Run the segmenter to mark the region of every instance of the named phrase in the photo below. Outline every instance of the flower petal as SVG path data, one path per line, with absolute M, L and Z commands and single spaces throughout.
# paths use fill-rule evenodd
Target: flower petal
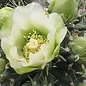
M 46 64 L 47 63 L 45 58 L 41 51 L 40 51 L 35 54 L 30 53 L 29 56 L 29 63 L 30 65 L 35 67 L 36 66 L 42 66 L 40 67 L 44 68 Z
M 65 27 L 61 28 L 56 31 L 56 41 L 59 45 L 61 43 L 65 36 L 67 32 L 67 28 Z
M 40 68 L 36 67 L 31 67 L 27 66 L 29 67 L 23 67 L 19 69 L 15 69 L 15 71 L 19 74 L 23 74 L 29 72 L 31 72 Z
M 49 15 L 49 19 L 52 23 L 55 29 L 58 29 L 64 27 L 64 23 L 61 17 L 59 17 L 61 16 L 56 13 L 52 13 Z
M 45 14 L 45 10 L 43 9 L 41 5 L 37 4 L 34 5 L 34 10 L 31 14 L 30 21 L 31 19 L 31 22 L 36 29 L 43 34 L 46 34 L 44 35 L 48 34 L 49 31 L 53 29 L 53 27 L 50 21 L 49 20 L 48 16 L 46 15 Z M 40 8 L 40 9 L 39 10 L 39 8 Z
M 5 54 L 6 54 L 10 53 L 11 43 L 12 42 L 7 40 L 10 40 L 10 37 L 6 38 L 7 37 L 3 37 L 1 40 L 1 46 Z
M 25 40 L 22 33 L 21 32 L 20 28 L 15 22 L 12 29 L 11 37 L 12 43 L 14 46 L 17 46 L 18 50 L 22 50 L 23 47 L 25 43 Z
M 11 34 L 12 28 L 13 23 L 12 18 L 10 18 L 6 20 L 3 25 L 0 31 L 0 38 L 8 36 Z
M 63 21 L 60 16 L 56 13 L 51 13 L 49 16 L 49 20 L 51 21 L 53 26 L 54 26 L 53 30 L 50 31 L 47 37 L 49 41 L 49 43 L 41 48 L 43 53 L 46 58 L 51 59 L 53 59 L 55 56 L 56 55 L 59 53 L 59 46 L 61 45 L 59 45 L 65 36 L 67 31 L 67 29 L 63 27 L 65 27 Z M 60 36 L 61 36 L 61 37 L 60 38 Z M 44 52 L 45 51 L 47 52 Z M 51 57 L 52 57 L 53 58 L 51 58 Z

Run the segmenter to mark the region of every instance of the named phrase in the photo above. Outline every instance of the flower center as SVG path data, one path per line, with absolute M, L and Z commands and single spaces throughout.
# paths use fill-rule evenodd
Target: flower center
M 27 49 L 31 50 L 30 51 L 30 52 L 35 53 L 39 50 L 39 46 L 40 46 L 37 40 L 32 38 L 28 41 L 30 42 L 26 44 Z
M 28 59 L 29 53 L 33 53 L 33 54 L 37 53 L 40 49 L 41 45 L 42 45 L 48 42 L 47 38 L 43 35 L 37 34 L 37 32 L 33 30 L 33 33 L 29 33 L 29 36 L 28 37 L 24 36 L 24 37 L 27 41 L 24 47 L 23 48 L 24 55 L 26 59 Z

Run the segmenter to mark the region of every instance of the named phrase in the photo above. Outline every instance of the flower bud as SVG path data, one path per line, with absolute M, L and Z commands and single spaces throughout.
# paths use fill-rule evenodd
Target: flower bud
M 71 63 L 76 61 L 77 57 L 72 54 L 67 57 L 67 61 Z
M 75 54 L 80 54 L 83 50 L 86 44 L 86 38 L 82 37 L 78 37 L 74 39 L 73 42 L 70 43 L 69 46 L 71 49 L 74 55 Z
M 79 61 L 77 62 L 81 63 L 86 64 L 86 38 L 84 37 L 78 37 L 74 39 L 73 42 L 70 43 L 69 46 L 72 52 L 72 53 L 76 55 L 77 53 L 79 56 Z
M 5 21 L 12 15 L 12 11 L 13 9 L 9 7 L 5 7 L 1 9 L 0 10 L 0 30 L 2 26 Z
M 11 34 L 11 28 L 13 23 L 13 19 L 12 18 L 13 12 L 14 10 L 12 8 L 8 7 L 2 7 L 4 8 L 0 9 L 0 40 L 2 37 L 9 36 L 7 35 Z
M 50 12 L 56 12 L 60 14 L 65 22 L 71 22 L 77 17 L 78 7 L 77 2 L 74 0 L 48 0 L 49 4 L 49 6 L 48 7 Z
M 0 59 L 0 74 L 3 73 L 3 72 L 5 68 L 5 60 L 1 58 Z

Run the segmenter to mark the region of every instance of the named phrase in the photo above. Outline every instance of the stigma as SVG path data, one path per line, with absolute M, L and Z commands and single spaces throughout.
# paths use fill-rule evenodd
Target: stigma
M 36 39 L 31 38 L 29 41 L 30 42 L 26 44 L 26 46 L 27 50 L 28 50 L 33 53 L 35 53 L 39 51 L 40 45 Z

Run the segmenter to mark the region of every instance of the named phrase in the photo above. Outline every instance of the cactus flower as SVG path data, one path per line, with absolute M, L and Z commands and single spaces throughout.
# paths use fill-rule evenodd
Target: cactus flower
M 13 13 L 12 20 L 13 18 L 13 23 L 11 31 L 11 35 L 4 37 L 1 38 L 1 46 L 3 50 L 6 55 L 6 57 L 9 61 L 11 66 L 18 74 L 22 74 L 30 72 L 36 70 L 40 69 L 44 69 L 47 63 L 48 63 L 53 60 L 56 55 L 58 55 L 59 51 L 60 44 L 64 38 L 66 34 L 67 30 L 67 29 L 64 24 L 62 18 L 56 13 L 46 14 L 46 12 L 40 4 L 36 3 L 31 3 L 25 6 L 19 6 L 15 8 Z

